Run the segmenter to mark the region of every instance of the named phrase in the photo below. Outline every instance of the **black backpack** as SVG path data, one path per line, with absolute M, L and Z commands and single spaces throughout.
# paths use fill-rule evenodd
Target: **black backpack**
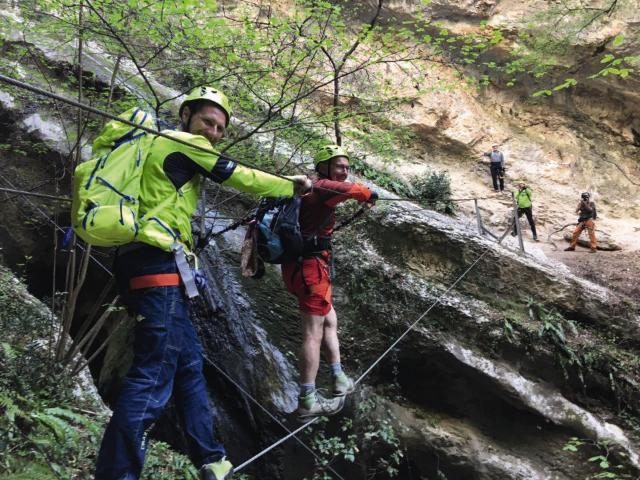
M 285 263 L 296 260 L 302 256 L 305 244 L 299 223 L 299 217 L 301 202 L 301 198 L 297 196 L 291 198 L 286 197 L 262 199 L 256 214 L 257 244 L 258 255 L 265 262 L 275 264 Z

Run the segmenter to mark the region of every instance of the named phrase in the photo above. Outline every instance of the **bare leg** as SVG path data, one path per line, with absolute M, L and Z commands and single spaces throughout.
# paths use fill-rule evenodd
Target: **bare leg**
M 330 312 L 324 317 L 323 332 L 323 344 L 325 351 L 326 358 L 329 364 L 340 363 L 340 356 L 339 343 L 337 329 L 337 316 L 335 311 L 332 307 Z
M 325 320 L 324 316 L 311 315 L 302 313 L 303 325 L 303 341 L 300 354 L 299 364 L 301 379 L 300 383 L 303 384 L 315 383 L 320 361 L 320 351 L 323 335 L 323 324 Z

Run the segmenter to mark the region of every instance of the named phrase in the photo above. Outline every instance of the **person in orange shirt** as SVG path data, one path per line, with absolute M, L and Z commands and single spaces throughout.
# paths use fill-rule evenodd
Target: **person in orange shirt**
M 337 205 L 350 199 L 373 206 L 379 196 L 365 186 L 347 181 L 349 170 L 349 156 L 345 149 L 337 145 L 328 145 L 319 150 L 314 159 L 317 176 L 312 179 L 313 191 L 302 198 L 299 219 L 301 231 L 305 240 L 304 254 L 300 260 L 282 264 L 283 280 L 288 290 L 298 298 L 303 325 L 303 341 L 300 356 L 300 368 L 301 384 L 297 414 L 300 421 L 313 417 L 335 414 L 343 407 L 345 396 L 354 391 L 354 381 L 342 371 L 337 326 L 337 316 L 332 304 L 329 264 L 332 235 L 336 220 L 334 211 Z M 323 344 L 330 364 L 333 381 L 333 398 L 325 398 L 317 392 L 315 383 L 320 359 L 320 349 Z

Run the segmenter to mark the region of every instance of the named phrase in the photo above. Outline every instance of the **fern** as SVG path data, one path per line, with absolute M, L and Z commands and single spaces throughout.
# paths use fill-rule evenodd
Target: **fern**
M 28 415 L 18 407 L 12 399 L 4 395 L 0 395 L 0 409 L 4 410 L 4 416 L 12 426 L 15 422 L 16 417 L 24 417 Z
M 91 433 L 95 435 L 99 434 L 102 428 L 93 420 L 85 416 L 72 411 L 72 410 L 56 407 L 52 407 L 44 410 L 47 414 L 66 419 L 71 421 L 77 425 L 84 427 Z
M 16 349 L 10 344 L 6 342 L 2 342 L 1 344 L 0 342 L 0 346 L 3 356 L 8 360 L 12 360 L 16 358 L 18 353 Z
M 33 413 L 31 416 L 41 424 L 52 431 L 58 441 L 62 443 L 66 443 L 69 441 L 77 442 L 78 438 L 78 434 L 71 424 L 67 422 L 64 418 L 43 411 Z

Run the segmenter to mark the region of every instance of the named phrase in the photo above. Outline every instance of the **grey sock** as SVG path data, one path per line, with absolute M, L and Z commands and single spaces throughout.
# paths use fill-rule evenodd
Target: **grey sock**
M 314 392 L 315 392 L 316 388 L 315 383 L 309 383 L 307 384 L 301 384 L 300 387 L 300 397 L 305 397 Z

